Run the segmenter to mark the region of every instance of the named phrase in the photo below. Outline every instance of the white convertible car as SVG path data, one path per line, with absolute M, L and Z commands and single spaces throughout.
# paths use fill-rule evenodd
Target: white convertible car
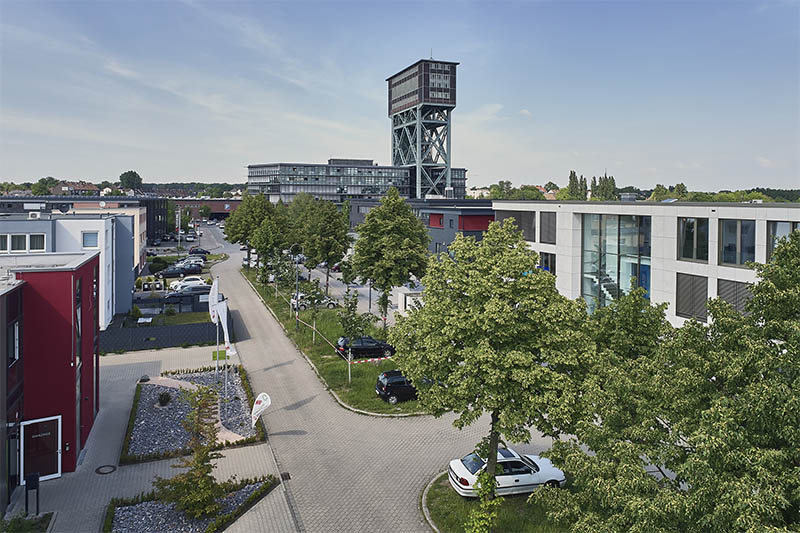
M 497 485 L 496 494 L 501 495 L 530 493 L 542 486 L 562 487 L 566 481 L 564 473 L 553 465 L 549 460 L 535 455 L 522 455 L 509 448 L 499 448 L 498 452 L 496 476 Z M 462 458 L 451 461 L 448 467 L 448 475 L 451 486 L 461 495 L 465 497 L 477 497 L 475 486 L 478 476 L 486 468 L 486 461 L 475 453 L 471 453 Z

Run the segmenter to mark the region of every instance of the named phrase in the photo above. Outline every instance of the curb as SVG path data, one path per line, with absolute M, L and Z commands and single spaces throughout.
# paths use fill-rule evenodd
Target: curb
M 433 532 L 440 533 L 440 530 L 436 526 L 431 517 L 429 511 L 427 507 L 427 497 L 429 490 L 434 483 L 438 480 L 444 475 L 446 475 L 446 470 L 433 477 L 428 483 L 422 493 L 421 498 L 421 507 L 425 520 L 427 524 Z
M 51 533 L 54 528 L 55 523 L 58 515 L 58 511 L 52 511 L 52 515 L 50 521 L 46 530 L 46 533 Z
M 384 418 L 404 418 L 418 416 L 425 416 L 428 414 L 421 412 L 394 414 L 380 413 L 376 413 L 356 408 L 349 405 L 341 400 L 335 391 L 330 388 L 322 375 L 321 375 L 316 366 L 304 352 L 288 334 L 285 327 L 268 304 L 264 300 L 259 292 L 240 269 L 240 273 L 265 307 L 280 326 L 286 335 L 287 339 L 290 340 L 297 350 L 311 367 L 325 388 L 340 406 L 352 412 L 363 415 L 368 416 Z

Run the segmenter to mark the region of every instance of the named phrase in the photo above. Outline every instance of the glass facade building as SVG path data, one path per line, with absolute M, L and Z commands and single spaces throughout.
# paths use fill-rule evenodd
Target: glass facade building
M 637 286 L 645 289 L 649 298 L 650 282 L 651 248 L 651 216 L 582 214 L 582 276 L 581 295 L 587 301 L 590 311 L 610 303 Z
M 374 165 L 372 160 L 332 159 L 326 164 L 278 163 L 248 166 L 248 192 L 252 194 L 260 193 L 269 197 L 271 201 L 291 202 L 297 193 L 306 192 L 321 200 L 329 200 L 339 203 L 349 199 L 368 198 L 381 198 L 391 186 L 397 188 L 402 198 L 412 198 L 415 190 L 415 169 L 408 167 Z M 455 198 L 464 198 L 466 194 L 466 169 L 452 169 L 452 179 Z

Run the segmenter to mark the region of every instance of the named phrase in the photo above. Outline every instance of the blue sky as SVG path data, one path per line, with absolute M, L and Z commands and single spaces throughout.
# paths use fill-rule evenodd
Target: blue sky
M 70 179 L 109 180 L 132 168 L 150 182 L 183 180 L 245 182 L 247 164 L 285 161 L 324 162 L 330 157 L 371 158 L 384 165 L 391 161 L 385 78 L 423 57 L 459 61 L 458 105 L 453 114 L 452 153 L 454 165 L 468 168 L 468 185 L 485 185 L 501 179 L 541 185 L 549 180 L 564 185 L 571 168 L 586 176 L 613 173 L 619 185 L 651 186 L 682 181 L 693 191 L 756 187 L 800 187 L 800 3 L 795 1 L 621 2 L 177 2 L 30 2 L 0 1 L 0 180 L 31 181 L 47 175 Z

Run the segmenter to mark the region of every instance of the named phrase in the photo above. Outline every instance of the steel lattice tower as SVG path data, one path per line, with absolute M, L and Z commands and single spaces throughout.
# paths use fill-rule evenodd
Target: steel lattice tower
M 415 167 L 415 186 L 412 191 L 416 198 L 424 198 L 428 195 L 452 196 L 450 129 L 451 125 L 451 113 L 456 104 L 456 62 L 435 61 L 431 59 L 419 61 L 388 79 L 388 110 L 392 125 L 392 165 Z

